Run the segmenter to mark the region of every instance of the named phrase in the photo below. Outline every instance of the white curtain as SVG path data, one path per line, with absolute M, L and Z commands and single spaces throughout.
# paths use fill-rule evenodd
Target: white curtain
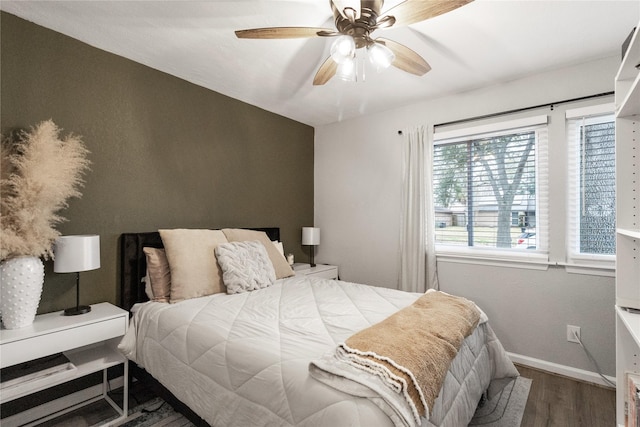
M 399 285 L 400 289 L 411 292 L 425 292 L 428 288 L 439 289 L 436 267 L 435 246 L 434 236 L 435 230 L 434 212 L 432 196 L 432 190 L 433 126 L 421 126 L 416 128 L 403 130 L 403 144 L 404 152 L 402 212 L 400 246 L 400 270 Z

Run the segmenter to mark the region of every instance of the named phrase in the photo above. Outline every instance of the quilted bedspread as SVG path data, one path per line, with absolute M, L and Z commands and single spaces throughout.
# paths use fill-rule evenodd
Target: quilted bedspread
M 123 352 L 157 379 L 169 390 L 212 426 L 393 426 L 394 422 L 371 400 L 339 391 L 312 378 L 309 373 L 309 362 L 331 352 L 354 333 L 374 324 L 412 303 L 421 295 L 383 288 L 303 276 L 279 280 L 271 287 L 235 295 L 220 294 L 169 304 L 151 302 L 135 305 L 131 326 L 119 347 Z M 517 376 L 517 372 L 507 357 L 487 322 L 483 321 L 463 343 L 447 374 L 429 420 L 422 419 L 422 426 L 465 426 L 471 418 L 482 394 L 492 383 L 500 387 L 501 379 Z

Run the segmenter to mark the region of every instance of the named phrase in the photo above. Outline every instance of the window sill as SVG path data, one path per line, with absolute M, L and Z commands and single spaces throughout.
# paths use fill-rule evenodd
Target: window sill
M 591 260 L 585 263 L 568 262 L 570 263 L 561 262 L 557 263 L 549 262 L 547 255 L 538 253 L 534 254 L 502 254 L 494 252 L 490 252 L 482 253 L 469 250 L 459 252 L 445 251 L 439 250 L 436 255 L 437 260 L 443 262 L 488 266 L 545 271 L 551 266 L 557 266 L 564 267 L 567 273 L 572 274 L 593 275 L 607 277 L 615 277 L 615 261 L 597 261 Z
M 539 253 L 533 254 L 505 254 L 493 252 L 475 251 L 468 250 L 459 252 L 441 251 L 436 251 L 436 257 L 438 261 L 489 266 L 535 270 L 547 270 L 549 267 L 548 255 Z
M 581 264 L 573 262 L 567 263 L 558 263 L 557 265 L 564 267 L 568 274 L 572 274 L 593 275 L 598 276 L 611 277 L 615 277 L 616 270 L 615 269 L 615 262 L 601 262 L 586 264 Z

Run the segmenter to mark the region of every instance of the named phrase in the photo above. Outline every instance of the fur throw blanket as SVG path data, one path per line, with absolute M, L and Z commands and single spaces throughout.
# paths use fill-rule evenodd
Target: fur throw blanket
M 437 291 L 428 291 L 411 305 L 397 312 L 381 322 L 356 333 L 338 346 L 333 357 L 311 362 L 310 372 L 316 379 L 346 391 L 342 380 L 331 374 L 344 375 L 344 370 L 339 366 L 346 364 L 366 373 L 374 379 L 373 383 L 386 386 L 376 387 L 376 394 L 386 400 L 403 400 L 402 405 L 409 407 L 412 418 L 403 420 L 403 425 L 420 425 L 420 417 L 428 417 L 441 388 L 448 369 L 466 337 L 470 335 L 478 324 L 481 313 L 474 303 L 466 299 Z M 353 375 L 350 379 L 358 382 L 357 377 L 362 377 L 362 373 Z

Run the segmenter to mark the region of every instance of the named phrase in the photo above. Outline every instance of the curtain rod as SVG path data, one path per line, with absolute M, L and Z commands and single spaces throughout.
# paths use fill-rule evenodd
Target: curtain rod
M 509 110 L 497 113 L 493 113 L 474 117 L 436 124 L 435 123 L 434 127 L 444 126 L 463 123 L 477 120 L 490 118 L 536 109 L 544 107 L 550 107 L 552 111 L 555 105 L 563 104 L 580 101 L 607 96 L 614 95 L 613 91 L 609 92 L 606 92 L 592 95 L 575 98 L 549 103 L 541 104 L 534 106 Z M 402 135 L 402 130 L 398 130 L 398 134 Z

